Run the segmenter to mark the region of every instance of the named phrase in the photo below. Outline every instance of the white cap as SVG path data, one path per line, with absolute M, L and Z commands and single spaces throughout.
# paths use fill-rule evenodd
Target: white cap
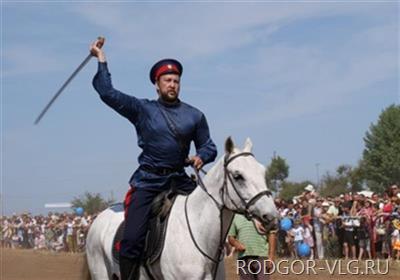
M 323 207 L 328 207 L 331 205 L 326 201 L 325 200 L 322 204 Z
M 304 190 L 306 191 L 313 192 L 315 191 L 314 186 L 310 184 L 308 184 L 305 188 Z
M 364 195 L 366 197 L 371 198 L 373 194 L 373 192 L 371 191 L 364 191 L 366 190 L 357 192 L 357 194 L 362 195 Z

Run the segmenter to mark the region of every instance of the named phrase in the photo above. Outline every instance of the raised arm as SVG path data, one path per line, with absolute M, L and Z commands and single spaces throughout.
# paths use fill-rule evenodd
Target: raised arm
M 98 39 L 90 46 L 90 51 L 93 56 L 97 57 L 98 61 L 98 70 L 96 74 L 93 79 L 93 85 L 95 89 L 99 94 L 103 102 L 104 102 L 124 117 L 128 118 L 131 122 L 135 123 L 139 114 L 141 109 L 140 102 L 137 98 L 123 93 L 115 89 L 112 84 L 111 77 L 108 68 L 105 55 L 103 49 L 98 47 Z

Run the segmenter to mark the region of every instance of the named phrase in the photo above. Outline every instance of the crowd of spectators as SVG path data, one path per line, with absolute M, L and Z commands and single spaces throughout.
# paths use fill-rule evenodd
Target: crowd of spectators
M 312 185 L 308 185 L 302 194 L 286 201 L 279 199 L 275 200 L 281 219 L 290 218 L 294 226 L 289 230 L 279 229 L 278 234 L 278 252 L 281 257 L 297 257 L 297 244 L 306 243 L 311 249 L 311 258 L 351 258 L 355 259 L 372 258 L 395 258 L 400 261 L 400 192 L 397 185 L 393 185 L 384 192 L 382 196 L 368 191 L 353 193 L 348 193 L 335 197 L 322 197 L 317 193 Z
M 290 257 L 297 258 L 297 246 L 302 243 L 306 243 L 311 249 L 311 258 L 323 259 L 328 258 L 395 258 L 400 260 L 400 191 L 397 185 L 393 185 L 384 192 L 382 196 L 368 191 L 353 193 L 346 193 L 336 197 L 321 197 L 312 185 L 308 185 L 302 194 L 289 200 L 275 199 L 281 220 L 287 218 L 291 220 L 293 225 L 290 230 L 279 229 L 278 234 L 278 256 L 283 257 Z M 26 213 L 9 217 L 2 217 L 0 222 L 1 246 L 8 248 L 42 249 L 60 252 L 80 252 L 84 251 L 86 236 L 90 225 L 96 217 L 85 214 L 81 215 L 66 213 L 50 213 L 46 216 L 40 215 L 36 216 Z
M 1 246 L 4 248 L 19 248 L 41 250 L 49 250 L 59 252 L 80 252 L 84 251 L 86 236 L 90 225 L 94 218 L 86 214 L 80 215 L 68 213 L 55 213 L 49 212 L 47 216 L 39 215 L 33 216 L 31 213 L 15 214 L 10 217 L 2 216 L 0 222 Z

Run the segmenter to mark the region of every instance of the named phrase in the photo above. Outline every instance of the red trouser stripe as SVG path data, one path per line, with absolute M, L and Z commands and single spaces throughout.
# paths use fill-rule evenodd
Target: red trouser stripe
M 124 201 L 124 215 L 126 220 L 128 215 L 128 210 L 131 203 L 133 193 L 135 192 L 135 189 L 132 185 L 126 194 Z

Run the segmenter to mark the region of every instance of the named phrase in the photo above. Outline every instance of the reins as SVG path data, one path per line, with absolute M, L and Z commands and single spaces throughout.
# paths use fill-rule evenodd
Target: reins
M 259 193 L 253 197 L 247 202 L 241 195 L 238 190 L 234 182 L 230 173 L 227 168 L 229 164 L 234 160 L 239 157 L 246 156 L 255 156 L 249 152 L 244 152 L 235 155 L 229 158 L 229 155 L 226 156 L 224 160 L 224 179 L 222 187 L 220 190 L 221 199 L 221 203 L 212 195 L 208 191 L 197 169 L 193 168 L 195 172 L 197 181 L 200 187 L 211 199 L 214 203 L 218 209 L 219 213 L 220 225 L 220 237 L 217 254 L 215 258 L 211 256 L 203 250 L 197 242 L 195 238 L 190 224 L 187 207 L 189 196 L 186 196 L 185 203 L 185 215 L 186 221 L 189 231 L 191 238 L 195 246 L 202 255 L 211 261 L 216 264 L 223 260 L 223 255 L 224 243 L 227 236 L 223 236 L 223 221 L 222 210 L 227 209 L 224 203 L 226 196 L 234 206 L 236 210 L 232 211 L 239 214 L 244 214 L 249 221 L 253 216 L 250 212 L 249 208 L 258 201 L 261 197 L 265 195 L 269 196 L 271 195 L 270 191 L 266 190 Z M 239 198 L 244 207 L 244 211 L 240 211 L 239 208 L 231 197 L 229 193 L 228 186 L 228 181 L 230 182 L 236 194 Z M 203 169 L 199 169 L 202 173 L 207 174 Z M 218 267 L 217 265 L 214 274 L 214 278 Z

